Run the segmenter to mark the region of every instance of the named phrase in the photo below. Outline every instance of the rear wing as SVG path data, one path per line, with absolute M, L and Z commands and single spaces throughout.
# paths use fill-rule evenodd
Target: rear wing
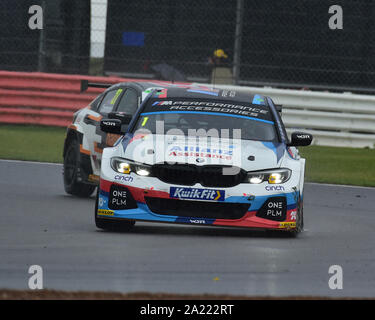
M 90 82 L 87 80 L 81 80 L 81 92 L 87 91 L 86 90 L 90 87 L 100 88 L 104 88 L 106 89 L 112 86 L 114 84 L 104 83 L 96 83 Z

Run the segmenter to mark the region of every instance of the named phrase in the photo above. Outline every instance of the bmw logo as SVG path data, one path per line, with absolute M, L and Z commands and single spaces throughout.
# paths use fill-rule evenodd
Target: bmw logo
M 205 160 L 202 158 L 196 158 L 196 162 L 199 163 L 203 163 Z

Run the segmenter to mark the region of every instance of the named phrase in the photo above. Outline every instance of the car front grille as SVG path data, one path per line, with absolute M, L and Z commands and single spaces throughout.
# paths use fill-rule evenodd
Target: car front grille
M 155 164 L 152 168 L 153 175 L 162 181 L 169 184 L 174 184 L 192 186 L 198 183 L 206 187 L 232 187 L 238 185 L 244 180 L 246 173 L 243 169 L 236 168 L 236 174 L 226 175 L 223 174 L 223 169 L 225 166 L 212 165 L 198 166 L 191 164 Z
M 164 215 L 169 215 L 185 217 L 198 218 L 227 219 L 240 219 L 245 215 L 249 208 L 249 204 L 239 203 L 217 202 L 196 201 L 173 199 L 168 199 L 149 197 L 145 197 L 146 203 L 151 211 L 157 214 Z

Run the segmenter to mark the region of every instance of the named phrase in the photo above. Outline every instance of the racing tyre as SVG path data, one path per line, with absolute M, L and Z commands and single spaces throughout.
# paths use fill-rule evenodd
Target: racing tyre
M 96 227 L 100 229 L 119 232 L 129 231 L 134 227 L 135 223 L 135 221 L 131 220 L 114 220 L 102 218 L 97 217 L 98 206 L 99 192 L 98 190 L 96 197 L 94 214 Z
M 80 154 L 78 141 L 74 139 L 70 141 L 66 151 L 64 158 L 64 188 L 67 193 L 73 195 L 80 197 L 88 197 L 92 194 L 96 187 L 95 185 L 86 184 L 77 181 L 78 173 L 80 169 Z
M 303 201 L 300 200 L 298 204 L 298 209 L 296 219 L 296 227 L 294 230 L 288 231 L 285 232 L 286 235 L 292 237 L 297 237 L 297 235 L 303 231 L 304 224 L 303 215 Z

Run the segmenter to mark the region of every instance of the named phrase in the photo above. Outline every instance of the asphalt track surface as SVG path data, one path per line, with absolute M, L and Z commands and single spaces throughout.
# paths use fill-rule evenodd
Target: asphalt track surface
M 80 199 L 64 194 L 61 165 L 11 161 L 0 161 L 0 288 L 17 289 L 28 289 L 29 265 L 39 265 L 43 267 L 44 287 L 48 289 L 70 290 L 132 292 L 154 292 L 196 294 L 206 293 L 219 294 L 278 296 L 303 295 L 338 297 L 375 297 L 375 189 L 313 184 L 305 184 L 305 230 L 298 238 L 268 237 L 263 233 L 240 229 L 148 223 L 138 223 L 131 233 L 117 233 L 97 230 L 93 222 L 94 199 Z M 328 285 L 329 275 L 328 270 L 331 265 L 340 265 L 343 270 L 343 290 L 331 290 Z

